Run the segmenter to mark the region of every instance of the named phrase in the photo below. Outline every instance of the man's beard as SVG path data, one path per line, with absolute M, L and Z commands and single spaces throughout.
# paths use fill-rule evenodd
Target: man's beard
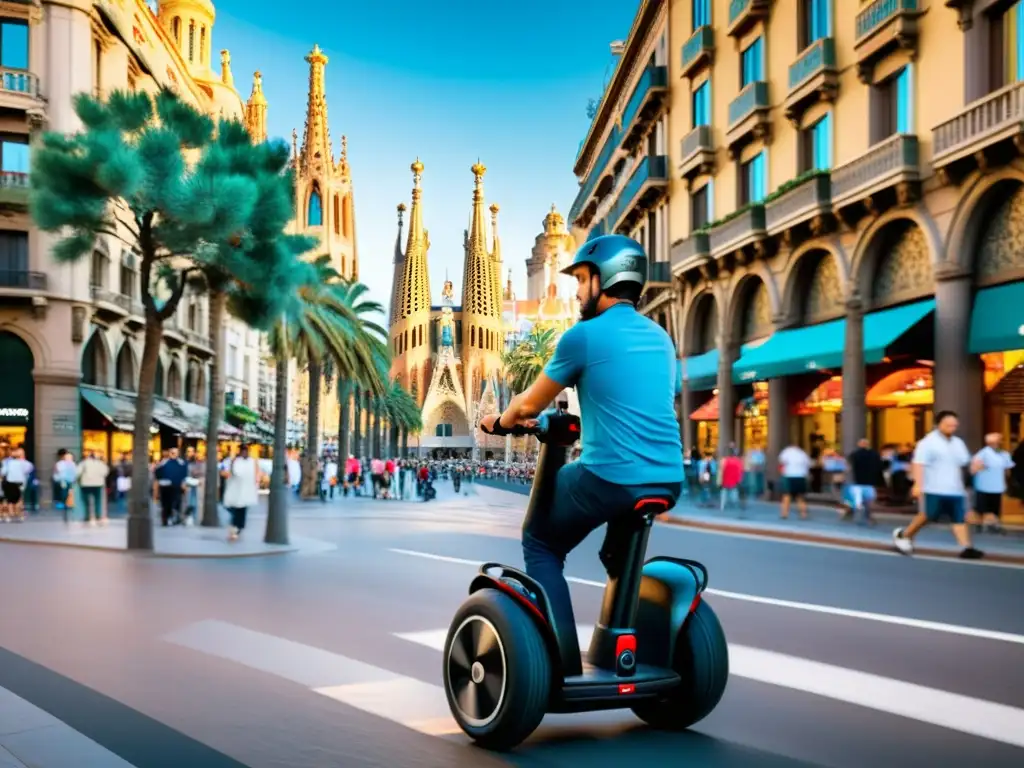
M 580 306 L 580 321 L 585 321 L 596 317 L 598 313 L 597 310 L 599 299 L 599 295 L 597 296 L 592 296 Z

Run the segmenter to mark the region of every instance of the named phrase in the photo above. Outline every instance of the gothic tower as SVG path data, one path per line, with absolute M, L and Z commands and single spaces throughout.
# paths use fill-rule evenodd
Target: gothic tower
M 465 239 L 465 254 L 463 284 L 461 357 L 463 376 L 463 387 L 466 397 L 469 423 L 475 424 L 475 408 L 483 393 L 483 384 L 501 365 L 501 358 L 504 341 L 502 337 L 502 302 L 500 264 L 495 257 L 500 257 L 500 249 L 496 240 L 493 252 L 488 252 L 483 183 L 486 168 L 478 161 L 471 169 L 475 180 L 470 227 Z
M 401 204 L 398 208 L 399 226 L 395 249 L 393 283 L 390 313 L 390 335 L 393 359 L 391 375 L 414 396 L 418 405 L 422 406 L 430 380 L 431 338 L 430 320 L 431 300 L 428 273 L 429 234 L 423 225 L 421 177 L 425 166 L 417 159 L 411 166 L 414 181 L 412 193 L 408 232 L 404 255 L 400 247 L 405 206 Z
M 212 72 L 212 30 L 215 18 L 215 10 L 211 0 L 160 0 L 158 11 L 158 22 L 170 36 L 191 75 L 200 80 L 210 80 Z
M 261 143 L 266 141 L 267 137 L 266 125 L 267 101 L 263 93 L 261 72 L 257 71 L 254 74 L 252 93 L 245 107 L 245 124 L 255 143 Z
M 358 272 L 353 191 L 347 155 L 347 139 L 343 135 L 340 158 L 335 163 L 329 131 L 325 84 L 325 68 L 329 58 L 315 45 L 306 59 L 310 66 L 307 112 L 301 148 L 296 145 L 297 134 L 293 131 L 293 145 L 296 182 L 296 231 L 319 238 L 320 244 L 316 254 L 328 253 L 336 269 L 346 278 L 358 278 Z
M 575 296 L 576 282 L 572 277 L 561 275 L 560 271 L 570 264 L 577 248 L 576 240 L 566 227 L 564 218 L 557 210 L 553 203 L 543 222 L 543 232 L 536 237 L 530 258 L 526 260 L 527 274 L 527 300 L 543 300 L 552 294 L 567 299 Z

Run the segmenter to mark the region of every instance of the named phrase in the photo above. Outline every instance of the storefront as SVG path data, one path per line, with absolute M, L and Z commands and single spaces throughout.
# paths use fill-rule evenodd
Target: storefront
M 38 462 L 39 458 L 35 456 L 34 441 L 35 388 L 33 373 L 35 363 L 32 351 L 22 339 L 12 333 L 4 331 L 0 333 L 0 358 L 3 362 L 3 383 L 0 387 L 0 446 L 18 447 L 23 445 L 28 459 Z

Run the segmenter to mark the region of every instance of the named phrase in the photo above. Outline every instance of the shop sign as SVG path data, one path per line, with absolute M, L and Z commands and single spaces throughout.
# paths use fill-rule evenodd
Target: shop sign
M 0 408 L 0 418 L 9 418 L 7 419 L 15 418 L 27 420 L 29 419 L 30 413 L 29 409 L 25 408 Z
M 52 422 L 52 428 L 54 432 L 68 432 L 72 433 L 77 432 L 77 417 L 73 414 L 54 414 Z

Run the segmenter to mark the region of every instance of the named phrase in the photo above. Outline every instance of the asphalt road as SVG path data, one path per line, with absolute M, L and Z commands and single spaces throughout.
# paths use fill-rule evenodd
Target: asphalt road
M 326 553 L 224 561 L 167 560 L 49 547 L 0 545 L 0 688 L 36 705 L 137 768 L 326 767 L 467 768 L 621 764 L 727 766 L 1021 766 L 1024 753 L 1024 569 L 987 564 L 918 559 L 656 526 L 649 552 L 701 559 L 711 570 L 711 603 L 727 631 L 734 676 L 718 709 L 686 735 L 651 732 L 627 712 L 549 716 L 533 738 L 512 755 L 495 756 L 477 749 L 452 730 L 440 684 L 441 655 L 437 647 L 479 561 L 521 563 L 518 530 L 523 500 L 481 488 L 479 496 L 453 498 L 446 492 L 432 504 L 361 501 L 299 508 L 293 516 L 293 532 L 334 542 L 338 549 Z M 595 535 L 568 558 L 578 622 L 585 625 L 597 616 L 603 577 Z M 4 743 L 3 700 L 0 696 L 0 744 Z M 261 518 L 247 534 L 261 536 Z

